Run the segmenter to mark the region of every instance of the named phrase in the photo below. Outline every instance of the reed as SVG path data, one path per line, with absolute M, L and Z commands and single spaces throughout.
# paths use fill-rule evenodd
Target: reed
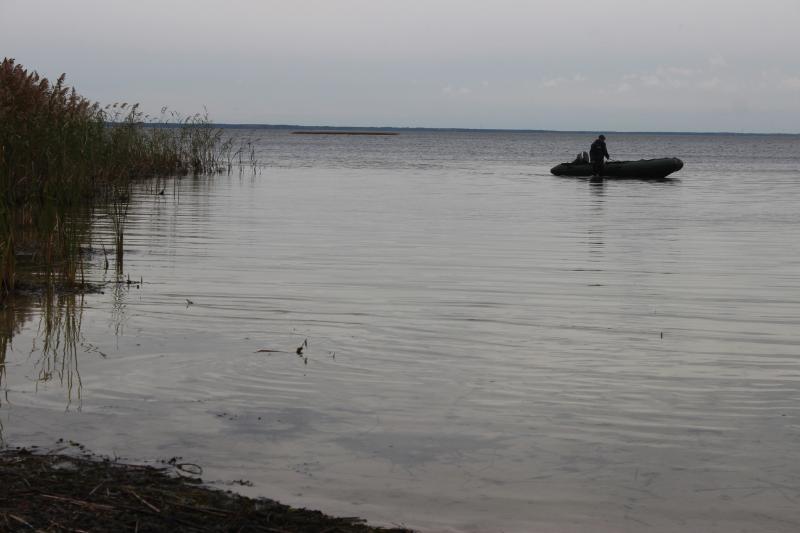
M 17 289 L 22 263 L 33 277 L 27 284 L 76 284 L 83 267 L 84 248 L 91 240 L 90 226 L 84 221 L 97 203 L 110 201 L 119 265 L 122 258 L 124 227 L 128 203 L 120 201 L 119 191 L 129 190 L 133 180 L 144 177 L 220 171 L 230 167 L 231 142 L 223 140 L 222 130 L 213 126 L 206 112 L 185 117 L 162 110 L 162 119 L 152 119 L 140 111 L 138 105 L 118 103 L 103 107 L 79 95 L 74 88 L 65 86 L 65 75 L 61 76 L 53 83 L 7 58 L 0 65 L 0 303 Z
M 130 201 L 131 191 L 129 186 L 119 185 L 113 188 L 111 198 L 107 205 L 115 241 L 115 249 L 116 271 L 118 279 L 123 273 L 124 247 L 124 232 Z
M 248 165 L 256 166 L 254 148 L 234 150 L 233 139 L 224 139 L 222 130 L 213 126 L 206 112 L 185 117 L 162 108 L 161 116 L 153 118 L 142 113 L 137 105 L 118 103 L 103 107 L 86 99 L 65 84 L 64 74 L 53 83 L 7 58 L 0 65 L 0 407 L 7 398 L 7 360 L 14 335 L 31 316 L 32 302 L 38 302 L 40 356 L 35 362 L 37 384 L 56 379 L 66 390 L 68 405 L 81 399 L 81 383 L 78 365 L 78 348 L 81 344 L 81 320 L 83 312 L 84 262 L 93 256 L 93 222 L 98 212 L 108 215 L 115 245 L 117 281 L 116 290 L 122 290 L 125 227 L 134 184 L 139 179 L 231 170 L 233 158 L 249 156 Z M 156 193 L 164 191 L 160 179 L 155 179 Z M 100 245 L 108 269 L 105 242 Z

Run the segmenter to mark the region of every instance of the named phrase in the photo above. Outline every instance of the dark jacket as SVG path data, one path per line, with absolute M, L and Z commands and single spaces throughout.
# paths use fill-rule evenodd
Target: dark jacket
M 609 153 L 608 153 L 605 141 L 598 138 L 592 144 L 590 150 L 590 159 L 593 161 L 603 161 L 604 157 L 610 159 Z

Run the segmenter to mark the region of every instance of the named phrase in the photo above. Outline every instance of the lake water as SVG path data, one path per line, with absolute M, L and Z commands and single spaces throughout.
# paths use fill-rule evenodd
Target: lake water
M 62 299 L 45 314 L 37 303 L 18 315 L 0 391 L 1 434 L 8 444 L 58 448 L 57 438 L 76 440 L 95 451 L 146 463 L 175 456 L 204 467 L 203 478 L 218 486 L 384 524 L 401 524 L 427 531 L 584 532 L 657 531 L 799 531 L 800 515 L 800 136 L 610 134 L 608 148 L 615 159 L 678 156 L 686 165 L 671 181 L 590 181 L 550 176 L 549 168 L 589 148 L 590 134 L 406 131 L 386 137 L 292 135 L 288 130 L 231 130 L 254 143 L 260 166 L 231 174 L 167 179 L 162 197 L 145 186 L 134 196 L 127 225 L 124 274 L 137 284 L 107 284 L 104 293 Z M 115 280 L 99 255 L 87 267 L 93 281 Z M 114 246 L 100 212 L 97 241 Z

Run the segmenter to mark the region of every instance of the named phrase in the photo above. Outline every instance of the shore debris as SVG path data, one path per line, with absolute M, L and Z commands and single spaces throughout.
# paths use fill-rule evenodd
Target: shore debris
M 119 463 L 87 454 L 81 457 L 67 455 L 34 453 L 24 448 L 0 449 L 0 531 L 42 531 L 51 532 L 74 531 L 141 531 L 206 532 L 252 531 L 265 532 L 411 533 L 401 528 L 386 529 L 367 526 L 362 519 L 348 517 L 340 518 L 328 516 L 319 511 L 292 508 L 272 500 L 248 498 L 231 492 L 203 487 L 199 478 L 176 475 L 174 465 L 167 462 L 163 468 Z

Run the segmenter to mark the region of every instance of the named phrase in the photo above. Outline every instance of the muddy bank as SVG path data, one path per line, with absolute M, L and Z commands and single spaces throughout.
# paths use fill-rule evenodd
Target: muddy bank
M 167 461 L 159 468 L 121 463 L 89 455 L 77 456 L 33 452 L 24 448 L 5 448 L 0 451 L 0 531 L 14 531 L 77 532 L 81 531 L 260 532 L 394 533 L 411 532 L 401 528 L 386 529 L 368 526 L 361 519 L 350 517 L 330 517 L 319 511 L 292 508 L 268 499 L 255 499 L 203 486 L 199 477 L 200 467 L 182 462 L 177 458 Z

